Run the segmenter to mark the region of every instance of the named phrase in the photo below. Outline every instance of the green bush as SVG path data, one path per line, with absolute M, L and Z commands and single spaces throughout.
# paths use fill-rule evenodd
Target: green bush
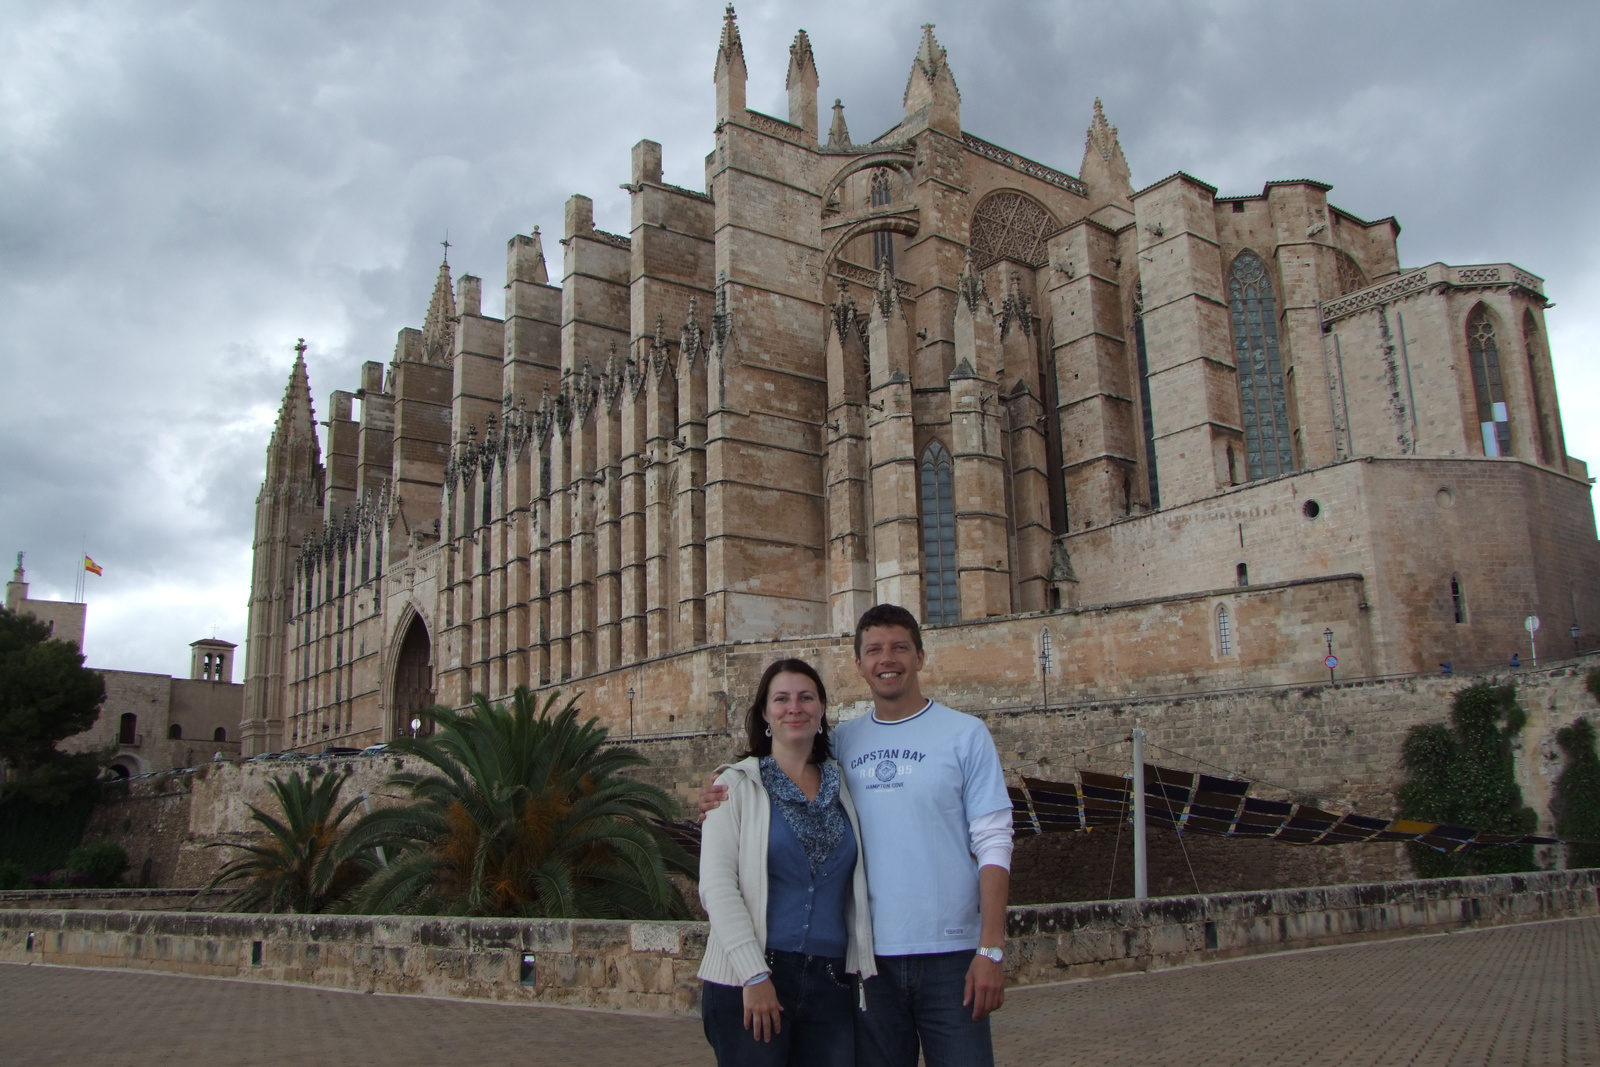
M 1531 833 L 1538 826 L 1536 813 L 1525 805 L 1516 782 L 1511 742 L 1527 720 L 1516 699 L 1515 686 L 1484 683 L 1459 691 L 1454 698 L 1450 724 L 1427 724 L 1411 728 L 1404 745 L 1401 761 L 1409 776 L 1399 791 L 1400 813 L 1403 818 L 1502 833 Z M 1409 847 L 1416 871 L 1423 878 L 1516 872 L 1535 869 L 1532 846 L 1498 846 L 1447 854 L 1416 842 Z
M 1564 755 L 1563 768 L 1560 776 L 1554 784 L 1552 805 L 1558 836 L 1567 841 L 1583 841 L 1588 843 L 1569 845 L 1567 855 L 1569 867 L 1600 867 L 1600 755 L 1597 751 L 1597 735 L 1595 726 L 1586 719 L 1580 718 L 1556 732 L 1556 740 Z
M 93 888 L 108 888 L 116 886 L 130 863 L 122 847 L 109 840 L 102 840 L 91 844 L 74 849 L 69 856 L 66 865 L 69 874 L 81 877 L 87 886 Z
M 1600 668 L 1596 668 L 1588 673 L 1586 680 L 1588 690 L 1595 699 L 1600 700 Z
M 0 891 L 20 889 L 24 887 L 25 877 L 25 871 L 20 863 L 10 860 L 0 861 Z
M 69 853 L 79 845 L 96 800 L 93 788 L 80 790 L 64 803 L 44 803 L 22 794 L 13 794 L 0 801 L 0 862 L 12 862 L 21 866 L 26 875 L 56 870 L 65 866 Z

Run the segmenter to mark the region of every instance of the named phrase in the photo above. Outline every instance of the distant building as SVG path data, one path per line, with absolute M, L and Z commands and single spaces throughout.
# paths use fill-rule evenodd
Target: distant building
M 31 599 L 23 565 L 24 553 L 18 551 L 16 564 L 11 581 L 7 583 L 5 606 L 9 610 L 28 614 L 49 626 L 51 637 L 68 641 L 81 649 L 84 637 L 86 605 L 79 603 Z
M 442 267 L 420 328 L 401 329 L 390 363 L 366 362 L 354 390 L 332 392 L 322 455 L 304 358 L 294 360 L 258 497 L 246 675 L 245 753 L 364 744 L 407 734 L 419 708 L 532 687 L 570 686 L 612 728 L 653 732 L 725 729 L 766 659 L 795 653 L 828 658 L 829 685 L 843 702 L 866 696 L 848 664 L 853 622 L 874 601 L 903 603 L 928 624 L 929 689 L 972 711 L 1041 700 L 1040 650 L 1052 632 L 1056 701 L 1317 681 L 1501 663 L 1528 643 L 1522 619 L 1539 614 L 1552 634 L 1600 632 L 1600 558 L 1585 462 L 1566 453 L 1539 276 L 1510 263 L 1401 265 L 1395 219 L 1364 220 L 1330 202 L 1327 183 L 1295 178 L 1231 197 L 1183 172 L 1136 189 L 1116 131 L 1095 101 L 1078 176 L 1031 160 L 962 129 L 962 99 L 944 48 L 926 30 L 910 69 L 902 121 L 864 144 L 853 141 L 837 101 L 829 127 L 819 126 L 817 65 L 804 32 L 789 51 L 787 120 L 748 109 L 743 44 L 730 9 L 715 66 L 715 142 L 700 190 L 664 183 L 660 144 L 633 147 L 628 235 L 597 230 L 589 197 L 567 201 L 559 265 L 547 264 L 539 231 L 508 240 L 503 318 L 484 314 L 481 279 Z
M 58 745 L 64 752 L 115 751 L 109 762 L 111 772 L 122 777 L 189 766 L 221 756 L 228 759 L 239 754 L 243 686 L 232 682 L 234 643 L 212 637 L 191 642 L 191 673 L 188 679 L 135 671 L 98 670 L 105 682 L 106 697 L 97 720 L 89 729 L 66 739 Z M 86 604 L 29 599 L 21 552 L 11 581 L 7 586 L 6 608 L 29 614 L 50 626 L 52 635 L 82 648 L 86 618 Z

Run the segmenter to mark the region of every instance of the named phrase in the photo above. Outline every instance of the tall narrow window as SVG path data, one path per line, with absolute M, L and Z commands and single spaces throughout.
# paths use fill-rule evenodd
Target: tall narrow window
M 1219 651 L 1221 655 L 1232 655 L 1232 646 L 1231 623 L 1227 607 L 1219 604 L 1217 611 L 1217 631 Z
M 1249 481 L 1272 477 L 1294 471 L 1291 429 L 1287 408 L 1287 393 L 1280 353 L 1273 285 L 1263 259 L 1247 249 L 1235 259 L 1229 277 L 1229 294 Z
M 1246 563 L 1241 562 L 1236 565 L 1236 584 L 1240 587 L 1245 587 L 1249 585 L 1248 567 Z
M 119 720 L 119 744 L 126 745 L 135 745 L 137 741 L 137 716 L 133 713 L 123 713 Z
M 950 453 L 936 440 L 929 444 L 923 455 L 921 471 L 923 543 L 925 566 L 927 608 L 925 618 L 928 623 L 952 622 L 959 618 L 953 487 L 953 467 Z
M 1508 410 L 1503 383 L 1497 342 L 1493 323 L 1485 307 L 1481 303 L 1468 315 L 1467 326 L 1468 349 L 1483 446 L 1485 456 L 1511 456 L 1512 452 Z
M 1460 625 L 1466 621 L 1466 611 L 1464 601 L 1464 592 L 1458 576 L 1452 575 L 1450 581 L 1450 590 L 1453 610 L 1454 622 Z
M 1150 509 L 1159 509 L 1159 490 L 1153 420 L 1146 338 L 1142 314 L 1143 304 L 1142 280 L 1136 284 L 1133 311 L 1134 337 L 1140 395 L 1141 413 L 1146 471 Z
M 483 478 L 482 522 L 487 525 L 491 520 L 492 512 L 492 472 L 485 472 Z
M 1539 353 L 1539 330 L 1530 310 L 1523 315 L 1523 334 L 1528 366 L 1530 391 L 1534 404 L 1537 427 L 1536 440 L 1540 453 L 1539 457 L 1540 462 L 1560 467 L 1560 456 L 1556 450 L 1555 435 L 1551 433 L 1552 420 L 1545 404 L 1544 378 L 1540 368 Z
M 886 168 L 878 168 L 872 173 L 870 190 L 871 206 L 875 209 L 889 205 L 892 200 L 892 193 L 889 172 Z M 881 267 L 886 263 L 891 274 L 894 270 L 893 238 L 891 232 L 881 231 L 873 234 L 874 248 L 874 268 Z

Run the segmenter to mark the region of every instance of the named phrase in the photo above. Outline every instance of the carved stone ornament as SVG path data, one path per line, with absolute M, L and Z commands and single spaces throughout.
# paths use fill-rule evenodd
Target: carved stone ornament
M 1037 201 L 1019 192 L 1003 190 L 984 198 L 974 213 L 971 226 L 970 248 L 980 269 L 999 259 L 1010 259 L 1038 269 L 1047 264 L 1046 240 L 1060 228 L 1053 215 Z

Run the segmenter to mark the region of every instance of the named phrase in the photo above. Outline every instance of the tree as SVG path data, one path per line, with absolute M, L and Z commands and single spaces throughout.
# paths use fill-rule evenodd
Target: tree
M 248 846 L 215 841 L 206 847 L 230 847 L 246 853 L 227 863 L 209 882 L 206 888 L 243 881 L 244 885 L 230 903 L 236 910 L 311 913 L 326 911 L 349 896 L 378 866 L 372 853 L 360 847 L 342 823 L 362 800 L 360 796 L 339 807 L 340 792 L 349 774 L 327 774 L 313 785 L 296 770 L 290 777 L 274 779 L 269 784 L 284 817 L 280 820 L 250 804 L 251 818 L 266 831 L 263 841 Z
M 12 771 L 6 786 L 7 793 L 22 792 L 41 802 L 58 803 L 93 778 L 98 759 L 93 753 L 66 755 L 54 748 L 57 742 L 92 727 L 105 696 L 104 681 L 97 672 L 83 668 L 83 656 L 72 642 L 51 638 L 49 629 L 31 615 L 0 608 L 0 758 Z
M 1568 861 L 1571 867 L 1600 867 L 1600 755 L 1597 751 L 1597 733 L 1594 725 L 1584 718 L 1580 718 L 1556 732 L 1556 740 L 1564 755 L 1562 772 L 1554 785 L 1554 811 L 1557 835 L 1565 841 L 1580 841 L 1585 843 L 1568 845 Z
M 1453 701 L 1450 725 L 1428 724 L 1412 727 L 1403 746 L 1402 763 L 1409 776 L 1399 791 L 1400 814 L 1404 818 L 1471 828 L 1480 831 L 1519 834 L 1532 833 L 1537 825 L 1536 813 L 1525 805 L 1516 782 L 1511 743 L 1527 719 L 1516 700 L 1516 686 L 1483 683 L 1458 691 Z M 1409 846 L 1414 864 L 1423 878 L 1513 872 L 1535 869 L 1532 846 L 1492 846 L 1459 853 L 1442 853 L 1418 842 Z
M 440 727 L 431 739 L 402 739 L 390 748 L 425 760 L 436 773 L 396 773 L 389 782 L 410 792 L 411 802 L 371 813 L 354 833 L 364 846 L 389 848 L 390 863 L 367 883 L 352 902 L 352 911 L 572 918 L 672 918 L 688 914 L 668 871 L 693 874 L 692 860 L 659 828 L 674 808 L 665 792 L 621 774 L 647 761 L 633 749 L 605 746 L 607 732 L 593 717 L 580 724 L 576 698 L 554 711 L 560 693 L 552 693 L 541 708 L 527 687 L 519 687 L 508 708 L 476 694 L 469 715 L 438 707 L 427 713 Z

